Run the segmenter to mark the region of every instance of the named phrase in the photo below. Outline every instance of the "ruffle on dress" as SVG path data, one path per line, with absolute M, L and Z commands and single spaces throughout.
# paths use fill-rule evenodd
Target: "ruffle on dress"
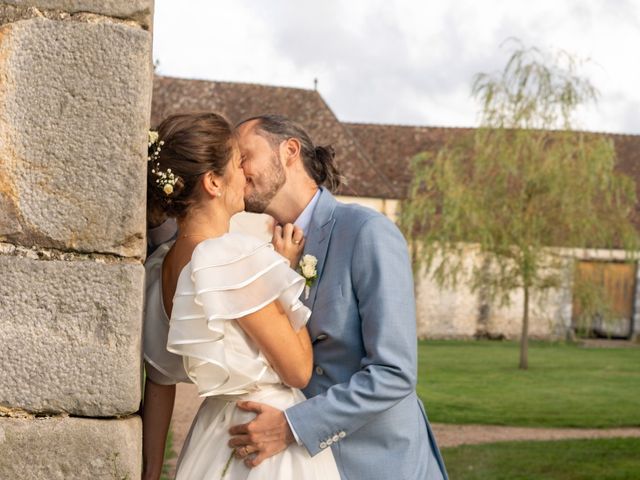
M 311 313 L 299 299 L 305 285 L 304 279 L 290 268 L 288 260 L 274 251 L 271 244 L 247 235 L 229 233 L 219 237 L 203 241 L 194 250 L 191 261 L 180 274 L 175 293 L 166 347 L 169 352 L 182 356 L 185 373 L 197 386 L 201 396 L 246 393 L 251 386 L 260 383 L 276 383 L 280 381 L 262 353 L 258 350 L 234 320 L 255 312 L 275 301 L 279 302 L 296 332 L 305 325 Z

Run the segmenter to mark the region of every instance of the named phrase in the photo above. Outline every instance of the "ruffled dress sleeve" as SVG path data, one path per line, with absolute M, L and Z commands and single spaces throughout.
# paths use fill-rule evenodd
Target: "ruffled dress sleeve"
M 143 333 L 143 345 L 146 375 L 155 383 L 163 385 L 170 385 L 182 382 L 191 382 L 185 371 L 182 356 L 167 351 L 167 341 L 169 330 L 169 319 L 164 309 L 162 297 L 162 262 L 172 244 L 163 244 L 145 261 L 145 309 Z
M 257 311 L 275 301 L 279 302 L 296 332 L 307 323 L 310 312 L 299 299 L 305 285 L 304 279 L 289 267 L 289 261 L 274 251 L 272 245 L 247 235 L 231 233 L 201 242 L 194 250 L 191 261 L 181 272 L 175 293 L 168 337 L 167 350 L 183 357 L 186 373 L 197 386 L 201 396 L 244 393 L 255 384 L 278 381 L 264 356 L 238 326 L 235 320 Z

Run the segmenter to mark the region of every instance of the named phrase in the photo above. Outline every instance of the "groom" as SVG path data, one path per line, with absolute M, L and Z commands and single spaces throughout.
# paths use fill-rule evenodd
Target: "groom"
M 301 127 L 285 117 L 268 115 L 244 120 L 237 129 L 247 183 L 245 199 L 247 211 L 270 214 L 281 224 L 293 223 L 303 230 L 305 237 L 304 254 L 317 257 L 317 275 L 304 302 L 313 312 L 307 326 L 313 343 L 315 364 L 312 378 L 304 392 L 308 399 L 283 411 L 255 402 L 240 402 L 239 408 L 257 413 L 255 419 L 249 423 L 232 427 L 230 444 L 252 467 L 296 442 L 302 444 L 312 456 L 326 448 L 332 448 L 342 478 L 351 480 L 400 479 L 447 479 L 446 471 L 423 407 L 415 391 L 417 373 L 416 324 L 412 274 L 405 239 L 391 221 L 371 209 L 339 203 L 323 185 L 338 185 L 332 150 L 315 146 Z

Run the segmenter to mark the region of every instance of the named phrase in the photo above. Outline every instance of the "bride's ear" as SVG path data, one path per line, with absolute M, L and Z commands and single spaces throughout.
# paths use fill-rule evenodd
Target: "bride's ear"
M 214 174 L 213 172 L 209 171 L 203 175 L 201 181 L 203 190 L 208 196 L 213 197 L 220 197 L 222 189 L 222 181 L 221 177 Z

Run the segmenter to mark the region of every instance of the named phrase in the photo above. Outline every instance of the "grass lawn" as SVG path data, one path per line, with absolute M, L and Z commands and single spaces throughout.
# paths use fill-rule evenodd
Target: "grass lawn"
M 595 479 L 608 480 L 638 479 L 640 475 L 640 439 L 623 439 L 573 440 L 546 442 L 515 442 L 466 446 L 444 449 L 442 451 L 450 478 L 457 480 L 587 480 Z
M 173 449 L 173 433 L 171 429 L 169 429 L 165 445 L 164 460 L 162 472 L 160 480 L 170 480 L 169 473 L 169 468 L 168 461 L 176 457 L 177 453 Z
M 515 342 L 483 341 L 424 341 L 419 343 L 419 373 L 418 392 L 425 403 L 431 422 L 485 424 L 527 426 L 597 428 L 640 425 L 640 348 L 626 349 L 589 349 L 569 344 L 532 342 L 529 351 L 529 371 L 517 369 L 519 350 Z

